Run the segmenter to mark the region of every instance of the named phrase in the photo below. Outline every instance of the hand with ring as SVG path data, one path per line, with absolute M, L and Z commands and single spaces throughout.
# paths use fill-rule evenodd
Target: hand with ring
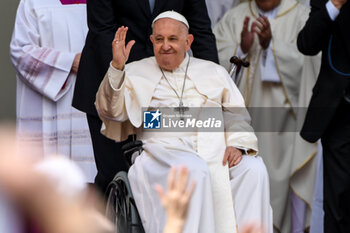
M 113 55 L 112 66 L 117 69 L 122 71 L 129 57 L 130 52 L 132 47 L 135 43 L 135 41 L 133 40 L 129 41 L 127 45 L 125 45 L 125 41 L 128 28 L 123 26 L 119 27 L 115 35 L 115 37 L 112 43 L 112 49 Z

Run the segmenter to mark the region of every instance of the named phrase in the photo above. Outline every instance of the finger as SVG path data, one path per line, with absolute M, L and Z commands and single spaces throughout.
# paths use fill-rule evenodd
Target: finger
M 257 27 L 257 23 L 255 22 L 253 22 L 251 26 L 251 32 L 254 33 L 259 33 L 260 31 Z
M 223 166 L 225 166 L 227 161 L 230 154 L 230 152 L 229 148 L 226 148 L 223 160 Z
M 234 162 L 233 166 L 234 166 L 238 165 L 241 161 L 242 160 L 242 156 L 239 156 Z
M 233 151 L 231 150 L 230 149 L 228 159 L 227 160 L 229 168 L 233 160 Z
M 180 169 L 179 175 L 177 180 L 176 183 L 176 188 L 180 193 L 184 193 L 186 189 L 187 185 L 188 178 L 189 174 L 188 169 L 186 167 L 182 166 Z
M 263 32 L 256 32 L 256 33 L 258 36 L 260 44 L 263 40 L 264 42 L 264 40 L 266 36 L 267 35 Z
M 126 27 L 123 27 L 120 34 L 120 41 L 124 41 L 125 39 Z
M 234 165 L 235 163 L 239 158 L 240 157 L 242 156 L 242 152 L 238 149 L 236 148 L 232 148 L 232 152 L 231 155 L 232 153 L 232 158 L 230 163 L 230 167 Z
M 232 155 L 232 158 L 229 164 L 229 168 L 233 167 L 234 165 L 235 160 Z
M 163 189 L 162 186 L 158 185 L 160 184 L 155 184 L 154 186 L 154 190 L 155 189 L 157 193 L 159 198 L 160 198 L 160 200 L 164 207 L 165 203 L 165 194 Z
M 255 21 L 253 22 L 251 27 L 252 27 L 251 31 L 253 32 L 253 31 L 257 33 L 261 33 L 259 32 L 263 31 L 263 27 L 259 22 Z
M 266 27 L 270 27 L 270 25 L 269 21 L 267 17 L 263 15 L 261 15 L 261 17 L 264 21 L 264 25 L 266 25 Z
M 126 47 L 126 51 L 125 49 L 127 56 L 129 56 L 131 49 L 135 43 L 135 40 L 131 40 L 133 41 L 129 41 Z
M 126 27 L 122 26 L 120 31 L 118 40 L 121 41 L 122 41 L 122 39 L 125 28 Z
M 116 33 L 116 35 L 115 39 L 118 41 L 120 41 L 120 34 L 123 27 L 119 27 Z
M 112 46 L 114 49 L 117 45 L 117 47 L 120 47 L 120 35 L 122 28 L 121 26 L 116 32 L 115 37 L 113 41 Z
M 259 17 L 258 19 L 257 17 L 256 23 L 257 21 L 260 26 L 261 24 L 261 27 L 264 31 L 267 27 L 267 24 L 265 20 L 261 17 Z
M 120 29 L 119 27 L 115 33 L 114 40 L 117 40 L 118 38 L 118 32 Z
M 125 42 L 126 38 L 127 30 L 128 32 L 128 27 L 125 27 L 123 31 L 121 36 L 121 40 Z
M 249 22 L 250 20 L 249 16 L 246 16 L 244 20 L 243 27 L 243 31 L 247 31 L 248 29 Z
M 174 189 L 175 185 L 176 168 L 175 166 L 171 168 L 168 176 L 168 190 L 170 190 Z

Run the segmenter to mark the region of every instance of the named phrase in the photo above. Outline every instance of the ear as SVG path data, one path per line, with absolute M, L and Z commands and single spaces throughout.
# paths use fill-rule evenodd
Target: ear
M 194 40 L 194 36 L 192 34 L 188 34 L 186 40 L 186 51 L 188 51 L 190 49 L 191 45 Z
M 153 45 L 154 41 L 153 34 L 151 34 L 150 37 L 150 39 Z

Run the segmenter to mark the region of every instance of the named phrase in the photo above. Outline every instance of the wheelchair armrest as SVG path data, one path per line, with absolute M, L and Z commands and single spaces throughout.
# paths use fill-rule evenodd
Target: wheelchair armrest
M 131 149 L 136 148 L 142 147 L 143 144 L 142 141 L 138 140 L 134 140 L 136 141 L 129 142 L 122 146 L 122 151 L 127 151 Z
M 143 149 L 142 147 L 143 145 L 142 141 L 138 140 L 137 140 L 127 143 L 124 145 L 122 147 L 123 154 L 129 167 L 131 166 L 135 158 L 134 153 L 141 153 Z

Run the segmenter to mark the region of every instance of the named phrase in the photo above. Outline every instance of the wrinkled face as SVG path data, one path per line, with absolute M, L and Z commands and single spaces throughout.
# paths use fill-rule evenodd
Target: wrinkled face
M 281 3 L 281 0 L 255 0 L 257 5 L 261 10 L 266 12 L 272 10 L 276 7 Z
M 153 44 L 154 53 L 158 64 L 161 68 L 170 71 L 175 69 L 181 64 L 185 57 L 186 53 L 190 48 L 191 44 L 193 41 L 193 36 L 190 34 L 188 34 L 188 29 L 183 23 L 173 19 L 169 18 L 163 18 L 156 21 L 153 28 L 153 33 L 150 37 Z

